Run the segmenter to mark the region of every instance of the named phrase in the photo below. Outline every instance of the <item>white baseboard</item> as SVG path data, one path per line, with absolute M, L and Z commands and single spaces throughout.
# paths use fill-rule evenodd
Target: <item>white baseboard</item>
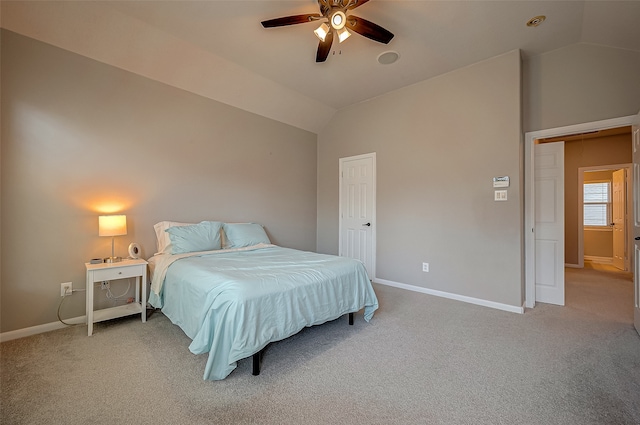
M 377 283 L 416 292 L 464 302 L 496 309 L 520 314 L 524 314 L 524 304 L 520 307 L 466 296 L 459 295 L 417 286 L 400 283 L 378 278 L 372 280 Z
M 0 343 L 3 342 L 25 337 L 47 332 L 64 328 L 68 326 L 58 321 L 50 323 L 27 328 L 17 330 L 3 333 L 0 334 Z M 76 324 L 86 324 L 86 316 L 80 316 L 74 318 L 64 319 L 67 323 L 75 325 Z
M 485 300 L 421 287 L 420 287 L 377 278 L 372 280 L 376 283 L 431 295 L 496 309 L 520 314 L 524 314 L 524 305 L 520 307 Z M 17 330 L 3 333 L 0 334 L 0 342 L 3 342 L 47 332 L 64 328 L 66 325 L 58 321 L 51 323 L 36 326 Z M 65 319 L 66 322 L 72 324 L 86 324 L 86 316 L 80 316 L 75 318 Z
M 593 263 L 602 264 L 612 264 L 613 262 L 613 258 L 611 257 L 605 257 L 589 256 L 585 255 L 583 260 L 588 261 Z

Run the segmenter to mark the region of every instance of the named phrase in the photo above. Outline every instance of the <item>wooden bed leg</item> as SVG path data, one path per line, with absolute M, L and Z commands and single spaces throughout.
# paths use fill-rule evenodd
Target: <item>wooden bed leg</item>
M 349 314 L 349 325 L 353 325 L 354 323 L 354 313 L 352 312 L 350 313 Z

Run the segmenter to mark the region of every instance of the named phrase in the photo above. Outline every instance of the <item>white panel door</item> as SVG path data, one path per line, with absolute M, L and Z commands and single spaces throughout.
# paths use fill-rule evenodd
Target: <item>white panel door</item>
M 536 144 L 534 149 L 535 221 L 535 285 L 536 301 L 560 305 L 564 305 L 565 300 L 564 289 L 564 142 Z
M 622 169 L 613 172 L 612 187 L 612 214 L 613 240 L 613 266 L 621 270 L 626 270 L 625 262 L 626 256 L 627 237 L 626 224 L 626 170 Z
M 633 177 L 632 182 L 633 200 L 634 250 L 633 260 L 634 280 L 634 324 L 636 329 L 640 334 L 640 112 L 635 118 L 632 130 L 633 156 Z
M 375 153 L 340 159 L 340 198 L 339 255 L 357 259 L 364 263 L 370 279 L 375 278 Z

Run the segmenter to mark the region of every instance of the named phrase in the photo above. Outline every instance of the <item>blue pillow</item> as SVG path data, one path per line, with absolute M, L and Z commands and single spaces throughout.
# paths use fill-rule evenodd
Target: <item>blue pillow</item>
M 226 248 L 237 248 L 255 245 L 262 243 L 269 244 L 271 243 L 263 228 L 260 224 L 252 223 L 234 223 L 232 224 L 226 223 L 223 225 L 227 241 Z
M 166 231 L 171 241 L 171 254 L 178 254 L 191 252 L 217 250 L 221 248 L 221 241 L 220 230 L 222 226 L 222 222 L 204 221 L 194 225 L 169 227 Z

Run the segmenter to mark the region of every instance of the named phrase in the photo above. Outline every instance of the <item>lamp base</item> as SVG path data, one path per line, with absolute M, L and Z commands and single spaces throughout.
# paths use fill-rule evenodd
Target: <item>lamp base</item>
M 103 259 L 104 263 L 111 263 L 120 262 L 122 261 L 122 257 L 107 257 Z

